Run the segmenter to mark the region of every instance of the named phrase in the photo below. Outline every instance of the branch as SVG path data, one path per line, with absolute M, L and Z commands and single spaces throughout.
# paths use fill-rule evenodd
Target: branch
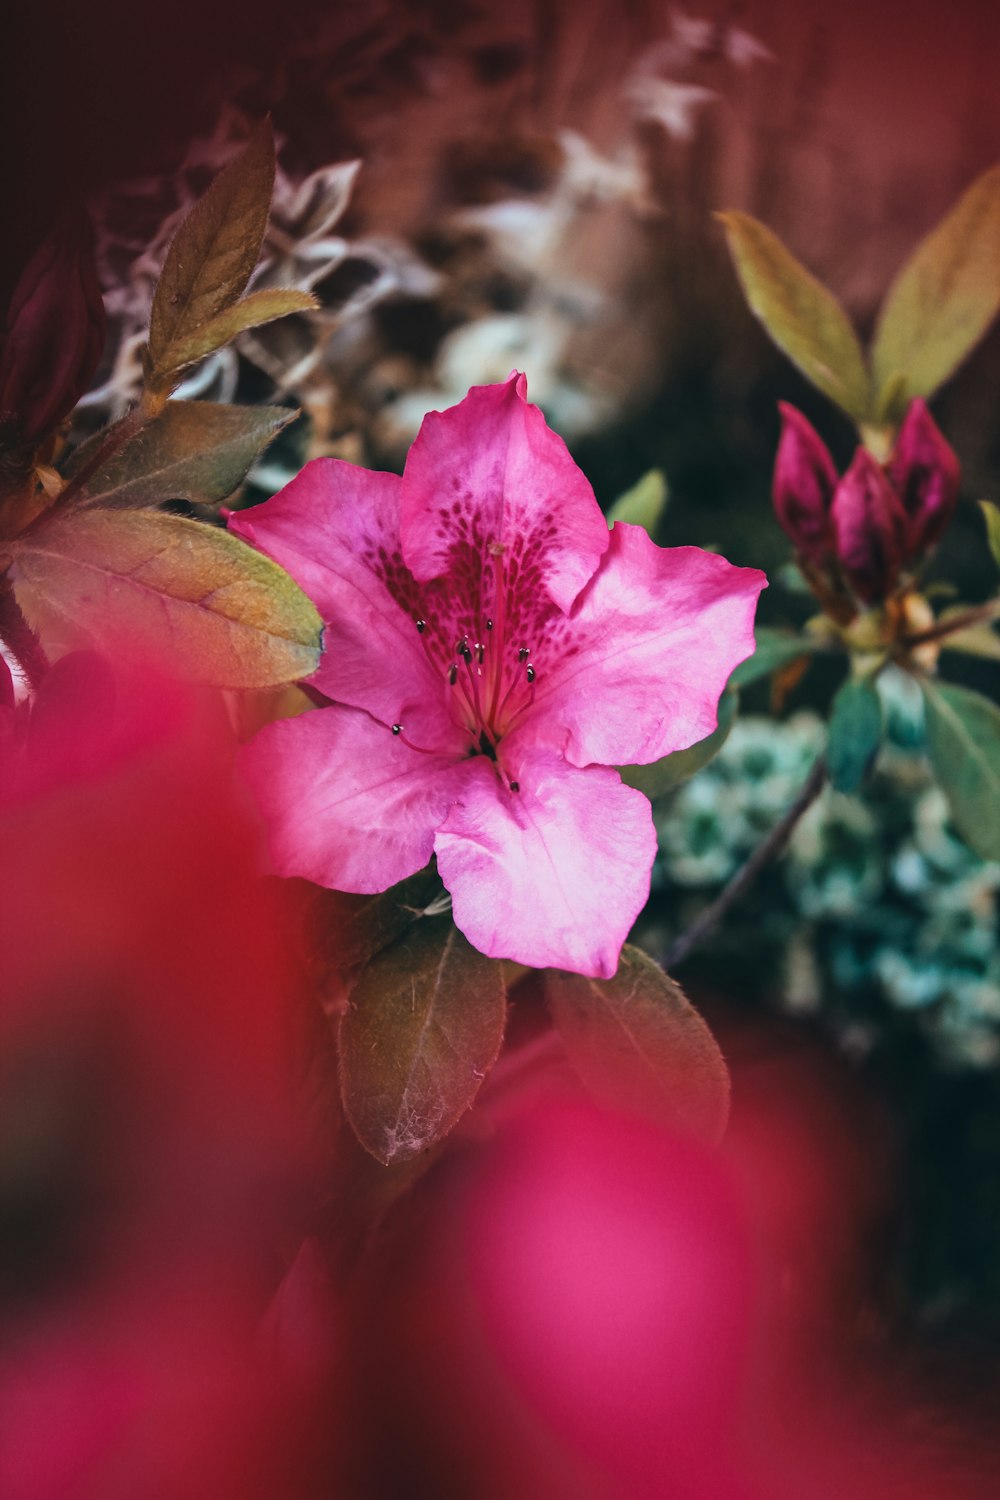
M 85 489 L 92 476 L 136 435 L 149 419 L 143 407 L 140 405 L 132 408 L 108 429 L 92 455 L 70 479 L 56 497 L 52 505 L 42 515 L 46 518 L 54 510 L 76 499 Z
M 826 777 L 825 760 L 821 755 L 813 765 L 807 778 L 792 804 L 726 885 L 719 895 L 699 916 L 687 931 L 677 937 L 666 954 L 664 966 L 668 973 L 683 962 L 723 920 L 731 908 L 742 896 L 766 864 L 783 848 L 797 823 L 823 790 Z
M 940 619 L 932 626 L 920 631 L 901 637 L 898 643 L 904 647 L 909 648 L 945 639 L 949 636 L 981 623 L 987 623 L 996 619 L 1000 614 L 1000 600 L 991 600 L 981 605 L 971 607 L 965 610 Z

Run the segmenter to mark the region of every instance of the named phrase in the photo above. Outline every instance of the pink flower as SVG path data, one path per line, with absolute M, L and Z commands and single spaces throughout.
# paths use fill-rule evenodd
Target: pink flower
M 865 448 L 859 447 L 850 466 L 838 484 L 831 510 L 841 570 L 856 596 L 867 605 L 879 603 L 891 593 L 897 581 L 906 553 L 907 514 L 883 469 Z
M 951 519 L 959 495 L 960 471 L 958 458 L 933 420 L 924 401 L 918 399 L 911 402 L 899 431 L 888 468 L 888 476 L 908 516 L 907 554 L 910 558 L 919 556 L 936 545 Z
M 752 622 L 764 575 L 693 548 L 660 549 L 640 527 L 617 524 L 610 534 L 589 485 L 537 408 L 526 403 L 524 376 L 514 375 L 504 384 L 474 388 L 458 406 L 426 418 L 400 478 L 325 459 L 314 461 L 275 499 L 230 521 L 231 528 L 278 560 L 313 598 L 327 622 L 326 655 L 312 682 L 334 702 L 327 708 L 267 726 L 247 748 L 245 767 L 270 825 L 272 859 L 279 872 L 355 893 L 382 891 L 436 858 L 458 926 L 486 954 L 608 977 L 614 972 L 622 943 L 647 896 L 656 841 L 648 801 L 621 781 L 614 765 L 651 762 L 698 741 L 716 727 L 718 698 L 731 672 L 753 649 Z
M 772 493 L 777 518 L 799 553 L 810 562 L 821 565 L 830 559 L 835 549 L 830 510 L 838 479 L 836 468 L 827 448 L 805 416 L 788 403 L 779 402 L 782 428 L 774 469 Z
M 887 464 L 880 465 L 866 449 L 858 447 L 851 465 L 840 481 L 827 448 L 802 413 L 781 402 L 782 430 L 774 469 L 772 495 L 778 520 L 795 545 L 798 563 L 828 612 L 836 616 L 839 606 L 846 605 L 845 620 L 855 611 L 846 587 L 866 606 L 878 605 L 895 589 L 902 573 L 913 564 L 919 564 L 939 541 L 952 516 L 959 494 L 960 470 L 957 457 L 937 427 L 922 399 L 915 399 L 908 408 Z

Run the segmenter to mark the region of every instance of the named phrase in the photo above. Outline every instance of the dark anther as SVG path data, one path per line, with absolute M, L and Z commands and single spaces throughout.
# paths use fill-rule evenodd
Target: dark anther
M 511 781 L 509 784 L 510 791 L 514 793 L 519 792 L 519 782 L 515 781 Z
M 418 619 L 416 622 L 416 626 L 418 633 L 423 633 L 426 627 L 426 621 L 422 619 Z
M 448 679 L 449 685 L 455 685 L 457 679 L 458 669 L 457 665 L 453 663 L 449 668 L 448 675 Z
M 484 729 L 481 733 L 478 748 L 480 753 L 484 754 L 490 759 L 496 761 L 496 752 L 495 747 Z
M 487 631 L 491 631 L 494 627 L 494 621 L 489 617 L 486 621 L 486 627 Z
M 485 648 L 482 643 L 477 643 L 475 649 L 477 661 L 479 665 L 483 665 Z
M 530 654 L 530 648 L 524 647 L 520 647 L 518 654 L 518 660 L 523 663 L 527 659 Z
M 391 731 L 394 736 L 398 736 L 401 732 L 402 728 L 402 725 L 398 723 L 394 723 L 391 727 Z
M 531 683 L 534 682 L 536 677 L 536 673 L 534 668 L 530 663 L 526 669 L 527 682 Z
M 466 662 L 471 662 L 472 654 L 467 641 L 465 639 L 458 648 L 458 654 L 461 655 Z

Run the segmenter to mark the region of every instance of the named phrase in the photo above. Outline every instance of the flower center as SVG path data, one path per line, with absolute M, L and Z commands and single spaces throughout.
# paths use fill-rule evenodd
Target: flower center
M 501 742 L 516 726 L 533 704 L 538 673 L 533 651 L 539 644 L 549 648 L 559 612 L 545 592 L 539 564 L 526 538 L 518 536 L 509 545 L 477 536 L 456 545 L 448 574 L 419 585 L 397 555 L 383 559 L 386 580 L 396 600 L 410 615 L 427 657 L 440 679 L 450 716 L 467 737 L 467 754 L 488 756 L 503 777 Z M 409 745 L 404 725 L 393 725 L 393 732 Z

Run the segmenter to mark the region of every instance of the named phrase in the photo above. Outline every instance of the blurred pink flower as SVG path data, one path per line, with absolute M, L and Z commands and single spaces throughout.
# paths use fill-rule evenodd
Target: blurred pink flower
M 778 403 L 783 425 L 773 473 L 772 494 L 776 517 L 795 546 L 797 559 L 826 605 L 846 597 L 848 618 L 854 605 L 843 589 L 845 584 L 865 606 L 880 603 L 894 590 L 904 569 L 919 562 L 938 543 L 952 516 L 959 494 L 960 471 L 957 457 L 934 422 L 923 399 L 909 404 L 887 464 L 879 464 L 866 448 L 858 447 L 849 468 L 839 480 L 830 452 L 807 419 L 792 405 Z
M 622 783 L 614 765 L 652 762 L 706 736 L 716 726 L 718 699 L 732 669 L 753 650 L 753 615 L 764 576 L 692 547 L 659 549 L 641 527 L 618 523 L 610 533 L 588 483 L 527 396 L 524 376 L 514 374 L 505 384 L 474 388 L 458 406 L 426 417 L 400 478 L 321 458 L 260 509 L 231 518 L 231 529 L 278 560 L 313 598 L 327 622 L 325 659 L 311 681 L 334 702 L 323 710 L 267 726 L 247 750 L 245 768 L 270 825 L 272 858 L 279 873 L 358 893 L 383 891 L 436 857 L 460 930 L 488 955 L 604 976 L 614 973 L 622 944 L 647 895 L 656 840 L 647 799 Z
M 780 402 L 779 409 L 782 420 L 782 429 L 775 462 L 772 490 L 774 507 L 778 520 L 800 554 L 810 562 L 822 565 L 834 554 L 835 544 L 830 518 L 830 509 L 838 477 L 833 460 L 827 448 L 805 416 L 788 403 Z
M 5 1500 L 62 1500 L 69 1495 L 177 1500 L 194 1494 L 241 1500 L 312 1497 L 312 1403 L 326 1392 L 324 1371 L 261 1341 L 261 1323 L 304 1219 L 311 1163 L 293 1106 L 291 1048 L 299 996 L 287 954 L 291 918 L 281 890 L 258 880 L 259 841 L 247 815 L 229 796 L 232 743 L 225 716 L 213 700 L 149 678 L 136 699 L 96 657 L 83 652 L 56 663 L 30 701 L 0 709 L 0 1490 Z
M 831 512 L 841 570 L 854 593 L 864 604 L 873 605 L 886 598 L 895 586 L 904 560 L 907 519 L 903 506 L 882 468 L 865 448 L 859 446 L 850 466 L 838 484 L 831 507 Z
M 951 519 L 958 497 L 960 478 L 959 462 L 956 455 L 932 419 L 924 401 L 917 398 L 909 407 L 898 434 L 888 469 L 888 475 L 908 517 L 907 553 L 911 558 L 936 545 Z

